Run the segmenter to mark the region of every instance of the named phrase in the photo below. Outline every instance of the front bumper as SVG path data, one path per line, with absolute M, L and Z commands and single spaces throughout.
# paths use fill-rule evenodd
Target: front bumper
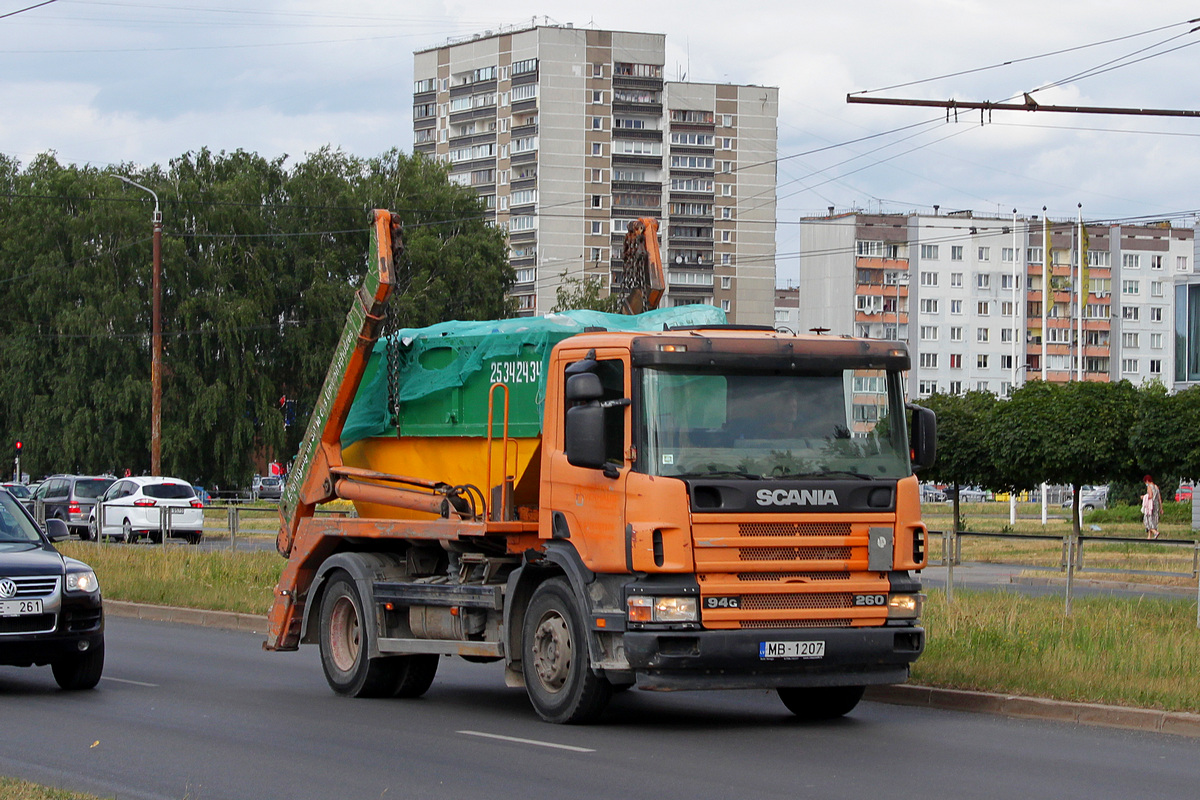
M 730 689 L 863 685 L 906 682 L 911 664 L 923 652 L 925 637 L 921 626 L 885 627 L 856 628 L 762 629 L 747 630 L 679 632 L 667 631 L 628 631 L 624 634 L 625 656 L 635 673 L 638 687 L 651 690 Z M 762 642 L 789 642 L 794 641 L 825 642 L 822 658 L 766 659 L 759 657 Z
M 59 658 L 76 654 L 98 646 L 103 642 L 103 614 L 100 594 L 88 596 L 65 598 L 58 612 L 57 623 L 54 630 L 46 633 L 0 633 L 0 664 L 14 666 L 46 665 Z

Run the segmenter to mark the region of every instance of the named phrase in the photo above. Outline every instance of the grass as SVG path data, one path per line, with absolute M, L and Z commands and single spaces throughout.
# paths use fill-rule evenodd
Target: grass
M 56 545 L 63 554 L 88 562 L 96 572 L 104 595 L 107 599 L 265 615 L 270 608 L 274 588 L 286 561 L 273 551 L 240 552 L 222 551 L 204 551 L 182 545 L 163 547 L 153 546 L 98 545 L 94 543 L 67 541 Z
M 1098 597 L 1077 597 L 1071 617 L 1065 616 L 1061 597 L 1031 597 L 1007 593 L 956 590 L 954 604 L 947 606 L 943 591 L 930 591 L 924 611 L 928 640 L 926 652 L 914 666 L 913 681 L 928 685 L 1196 713 L 1200 712 L 1200 696 L 1187 676 L 1200 674 L 1200 632 L 1196 627 L 1196 607 L 1188 602 L 1143 599 L 1135 601 Z
M 96 795 L 75 792 L 43 786 L 15 779 L 0 776 L 0 798 L 7 800 L 100 800 Z

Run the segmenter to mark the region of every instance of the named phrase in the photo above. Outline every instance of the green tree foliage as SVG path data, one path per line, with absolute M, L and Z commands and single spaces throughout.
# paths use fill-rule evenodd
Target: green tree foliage
M 592 310 L 611 313 L 620 313 L 623 309 L 623 300 L 618 294 L 603 294 L 603 287 L 598 276 L 586 274 L 583 278 L 571 276 L 564 270 L 559 277 L 559 282 L 556 288 L 556 300 L 551 312 L 555 313 L 572 310 Z
M 988 430 L 997 402 L 996 396 L 988 392 L 972 391 L 962 395 L 935 394 L 921 401 L 921 405 L 928 407 L 937 414 L 937 460 L 933 466 L 921 474 L 922 479 L 950 485 L 956 490 L 962 486 L 976 484 L 987 486 L 996 486 L 987 440 L 979 434 Z M 960 502 L 956 491 L 953 500 L 954 525 L 956 530 L 961 530 Z
M 178 157 L 165 169 L 124 166 L 107 170 L 59 164 L 52 155 L 39 156 L 25 167 L 0 155 L 0 345 L 0 430 L 26 443 L 23 469 L 31 472 L 149 470 L 151 199 L 144 192 L 126 187 L 113 176 L 122 173 L 158 192 L 163 212 L 163 470 L 169 474 L 229 487 L 246 485 L 257 461 L 294 454 L 354 293 L 367 267 L 369 209 L 382 206 L 400 213 L 407 247 L 398 269 L 396 313 L 402 325 L 423 325 L 449 318 L 486 319 L 512 314 L 506 294 L 512 282 L 503 233 L 484 222 L 481 200 L 469 189 L 448 184 L 444 166 L 394 151 L 366 160 L 325 148 L 292 165 L 242 151 L 215 154 L 205 150 Z

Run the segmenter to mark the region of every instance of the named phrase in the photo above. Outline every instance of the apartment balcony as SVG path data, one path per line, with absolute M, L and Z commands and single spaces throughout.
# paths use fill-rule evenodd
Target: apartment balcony
M 662 142 L 663 138 L 662 130 L 650 129 L 613 128 L 611 137 L 615 140 L 631 140 L 654 141 Z
M 511 128 L 511 138 L 515 139 L 518 138 L 535 135 L 538 133 L 538 123 L 524 124 L 526 125 L 515 126 Z
M 658 116 L 662 114 L 663 106 L 662 102 L 644 102 L 622 101 L 614 99 L 612 105 L 613 114 L 625 113 L 651 115 Z
M 647 77 L 626 75 L 614 73 L 612 76 L 612 84 L 615 89 L 639 89 L 662 92 L 664 86 L 664 82 L 662 78 Z

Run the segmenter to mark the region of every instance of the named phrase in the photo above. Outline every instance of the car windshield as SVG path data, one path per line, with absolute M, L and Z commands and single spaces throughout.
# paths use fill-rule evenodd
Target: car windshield
M 145 485 L 142 489 L 143 494 L 149 497 L 160 499 L 189 499 L 194 497 L 195 493 L 190 485 L 170 483 L 164 483 L 160 484 L 151 484 Z
M 113 483 L 115 479 L 108 479 L 96 478 L 94 479 L 84 479 L 75 481 L 75 496 L 83 498 L 99 498 L 109 486 Z
M 0 491 L 0 544 L 23 543 L 41 543 L 41 537 L 35 525 L 22 510 L 16 500 L 8 492 Z
M 900 374 L 871 369 L 849 369 L 806 374 L 746 373 L 717 373 L 646 368 L 642 376 L 644 457 L 638 456 L 639 469 L 656 475 L 686 477 L 809 478 L 900 478 L 911 474 Z
M 8 490 L 13 496 L 19 499 L 31 498 L 32 494 L 28 488 L 22 484 L 7 484 L 3 487 Z

